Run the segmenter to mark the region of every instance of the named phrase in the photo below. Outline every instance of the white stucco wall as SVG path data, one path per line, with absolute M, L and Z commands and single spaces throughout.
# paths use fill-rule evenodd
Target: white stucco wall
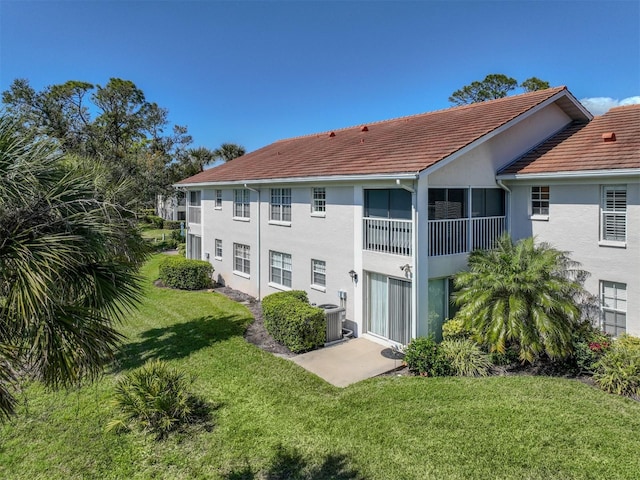
M 327 203 L 324 217 L 311 213 L 311 185 L 292 187 L 292 220 L 289 226 L 275 224 L 269 220 L 270 187 L 260 187 L 260 211 L 258 215 L 258 192 L 250 192 L 250 217 L 248 221 L 233 218 L 234 188 L 222 188 L 222 209 L 214 208 L 214 188 L 203 189 L 202 200 L 202 226 L 190 224 L 190 233 L 201 234 L 203 258 L 209 253 L 209 261 L 215 267 L 214 278 L 230 287 L 260 298 L 281 290 L 269 283 L 269 252 L 274 251 L 292 255 L 292 289 L 307 290 L 310 302 L 318 304 L 328 303 L 340 305 L 338 290 L 347 291 L 347 318 L 354 319 L 354 285 L 348 273 L 354 266 L 354 243 L 353 186 L 325 186 Z M 234 273 L 233 243 L 249 245 L 251 250 L 251 270 L 249 276 Z M 324 291 L 311 288 L 311 259 L 326 261 L 326 286 Z M 222 240 L 223 254 L 221 259 L 215 259 L 215 239 Z M 260 251 L 258 251 L 258 216 L 260 220 Z M 290 187 L 273 185 L 273 188 Z
M 542 180 L 536 183 L 509 182 L 512 189 L 512 236 L 516 239 L 534 235 L 540 241 L 546 241 L 558 249 L 571 252 L 571 258 L 581 263 L 583 269 L 591 273 L 585 284 L 586 289 L 597 297 L 599 293 L 599 281 L 624 282 L 627 286 L 627 332 L 634 335 L 640 335 L 640 178 L 629 178 L 593 180 L 588 182 L 575 180 L 563 181 Z M 627 185 L 627 239 L 625 248 L 600 245 L 600 205 L 602 185 Z M 535 220 L 530 218 L 530 194 L 532 185 L 550 186 L 550 203 L 548 220 Z
M 488 187 L 496 185 L 495 175 L 498 170 L 558 131 L 572 121 L 556 104 L 551 104 L 514 125 L 504 132 L 497 135 L 430 174 L 428 180 L 429 186 L 467 186 Z

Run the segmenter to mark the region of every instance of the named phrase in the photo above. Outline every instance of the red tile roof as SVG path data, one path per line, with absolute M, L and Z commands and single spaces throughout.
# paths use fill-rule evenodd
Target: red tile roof
M 363 129 L 363 125 L 278 141 L 248 154 L 179 182 L 185 184 L 215 182 L 232 182 L 271 179 L 325 176 L 414 173 L 423 170 L 452 154 L 565 90 L 565 86 L 479 103 L 401 118 L 366 124 L 367 130 Z
M 573 124 L 499 172 L 500 175 L 532 174 L 623 169 L 640 169 L 640 104 L 613 108 L 602 116 L 596 117 L 588 124 Z

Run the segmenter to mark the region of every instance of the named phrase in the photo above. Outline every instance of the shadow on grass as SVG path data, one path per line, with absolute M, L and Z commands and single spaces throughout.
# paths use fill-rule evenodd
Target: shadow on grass
M 238 320 L 237 316 L 207 316 L 176 324 L 167 327 L 150 329 L 141 334 L 141 340 L 123 346 L 116 359 L 113 370 L 118 371 L 136 368 L 153 359 L 166 360 L 172 360 L 184 358 L 195 352 L 218 342 L 223 341 L 235 336 L 241 336 L 244 331 L 244 323 Z
M 310 465 L 308 460 L 303 457 L 296 448 L 289 448 L 279 445 L 269 467 L 266 472 L 256 472 L 248 465 L 238 470 L 233 471 L 224 476 L 224 480 L 255 480 L 259 479 L 270 480 L 322 480 L 326 479 L 345 480 L 361 480 L 365 479 L 357 471 L 348 467 L 347 456 L 340 454 L 331 454 L 324 458 L 320 465 Z

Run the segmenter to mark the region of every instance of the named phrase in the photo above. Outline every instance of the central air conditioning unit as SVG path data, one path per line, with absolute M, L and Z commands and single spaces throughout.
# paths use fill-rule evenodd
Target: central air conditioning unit
M 346 318 L 346 312 L 345 308 L 334 304 L 322 304 L 317 307 L 324 309 L 326 321 L 326 344 L 330 344 L 339 341 L 343 341 L 343 333 L 342 326 L 343 322 Z

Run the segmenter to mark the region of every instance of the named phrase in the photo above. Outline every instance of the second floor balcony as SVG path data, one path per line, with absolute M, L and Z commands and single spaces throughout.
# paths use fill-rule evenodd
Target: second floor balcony
M 440 256 L 462 254 L 467 253 L 475 249 L 488 249 L 493 248 L 494 242 L 506 231 L 506 221 L 505 216 L 433 220 L 428 220 L 428 256 Z M 363 218 L 363 249 L 371 251 L 395 255 L 408 256 L 413 255 L 413 225 L 411 220 Z

